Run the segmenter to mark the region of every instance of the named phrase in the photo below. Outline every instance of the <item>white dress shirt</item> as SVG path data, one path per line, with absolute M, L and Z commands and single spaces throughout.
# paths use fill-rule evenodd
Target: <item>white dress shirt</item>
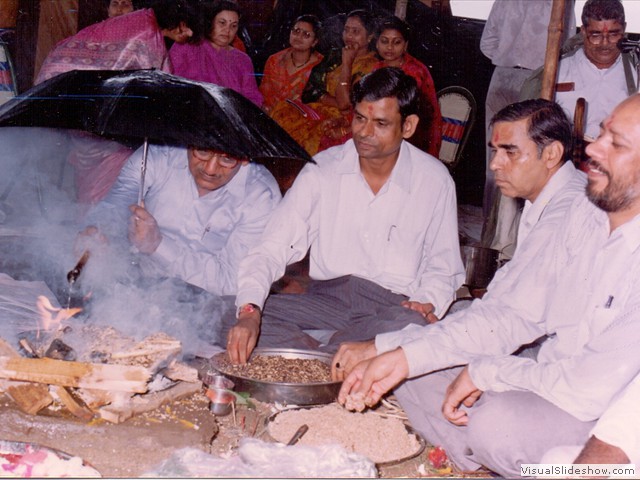
M 589 136 L 596 139 L 599 134 L 600 124 L 620 102 L 628 97 L 628 89 L 621 55 L 619 56 L 613 65 L 606 69 L 599 69 L 586 57 L 581 47 L 572 55 L 561 59 L 558 68 L 558 83 L 568 83 L 573 82 L 575 86 L 573 91 L 556 93 L 556 102 L 562 106 L 569 119 L 573 121 L 577 98 L 583 97 L 586 101 L 586 117 L 584 133 Z M 637 84 L 637 70 L 632 68 L 635 83 Z
M 624 451 L 632 464 L 640 465 L 640 374 L 633 381 L 621 394 L 600 418 L 591 432 L 597 438 Z
M 317 280 L 325 280 L 347 275 L 354 275 L 369 280 L 394 292 L 407 295 L 411 300 L 434 303 L 438 315 L 444 312 L 455 296 L 455 292 L 465 279 L 459 248 L 455 186 L 447 170 L 441 162 L 403 141 L 397 162 L 388 180 L 377 194 L 373 194 L 361 172 L 355 144 L 351 141 L 315 155 L 316 164 L 307 164 L 298 176 L 270 221 L 258 246 L 254 248 L 240 265 L 237 305 L 252 303 L 263 305 L 272 282 L 282 275 L 287 264 L 303 259 L 310 246 L 310 276 Z
M 504 67 L 520 67 L 530 69 L 538 68 L 544 62 L 547 43 L 548 30 L 553 0 L 496 0 L 493 5 L 483 31 L 480 43 L 480 48 L 483 54 L 490 59 L 494 65 Z M 568 38 L 576 32 L 575 16 L 571 8 L 566 18 L 563 38 Z
M 145 207 L 156 219 L 163 239 L 155 252 L 149 256 L 150 265 L 144 262 L 145 256 L 141 256 L 143 265 L 165 276 L 176 277 L 218 295 L 232 295 L 236 293 L 238 265 L 249 249 L 256 245 L 269 217 L 282 198 L 276 181 L 265 167 L 251 163 L 242 167 L 227 185 L 199 197 L 197 187 L 188 167 L 187 152 L 185 148 L 149 145 L 144 196 Z M 136 203 L 140 184 L 141 148 L 129 158 L 109 194 L 90 214 L 88 223 L 99 224 L 100 229 L 125 239 L 129 212 L 128 206 Z
M 498 391 L 518 390 L 533 392 L 583 421 L 595 420 L 607 409 L 613 397 L 621 391 L 640 370 L 640 316 L 640 298 L 635 291 L 640 272 L 640 216 L 610 232 L 607 215 L 583 197 L 571 206 L 566 223 L 538 256 L 530 262 L 509 291 L 500 295 L 490 295 L 438 323 L 414 332 L 414 339 L 401 345 L 409 363 L 411 377 L 455 365 L 468 364 L 473 383 L 482 391 Z M 521 345 L 529 343 L 543 335 L 550 336 L 540 349 L 537 360 L 509 355 Z
M 568 212 L 571 206 L 578 197 L 585 197 L 586 175 L 574 167 L 572 162 L 567 161 L 549 180 L 534 202 L 526 201 L 524 206 L 528 210 L 521 215 L 520 225 L 522 229 L 518 234 L 518 245 L 514 257 L 497 271 L 487 288 L 487 292 L 483 298 L 489 298 L 493 296 L 508 295 L 517 283 L 520 275 L 526 274 L 529 262 L 538 262 L 541 254 L 547 249 L 556 232 L 565 223 Z M 414 339 L 422 327 L 410 325 L 399 331 L 376 335 L 375 341 L 377 353 L 386 352 Z

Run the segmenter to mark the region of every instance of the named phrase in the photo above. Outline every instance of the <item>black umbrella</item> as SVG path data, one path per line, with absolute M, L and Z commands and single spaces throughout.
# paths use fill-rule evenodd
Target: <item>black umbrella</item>
M 74 70 L 54 77 L 36 86 L 0 107 L 0 127 L 13 126 L 45 127 L 83 130 L 104 136 L 144 140 L 146 149 L 148 142 L 209 148 L 226 152 L 236 157 L 254 160 L 273 158 L 285 158 L 312 161 L 308 154 L 272 119 L 250 101 L 233 90 L 211 84 L 192 81 L 155 70 L 105 71 L 95 70 Z M 146 164 L 146 155 L 143 155 L 142 173 L 143 181 Z

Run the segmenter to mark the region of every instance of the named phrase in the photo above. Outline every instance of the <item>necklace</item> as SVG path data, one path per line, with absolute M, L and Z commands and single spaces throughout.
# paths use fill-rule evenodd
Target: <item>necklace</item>
M 295 68 L 300 68 L 307 64 L 309 61 L 311 57 L 311 53 L 310 51 L 309 55 L 305 61 L 301 64 L 297 65 L 294 60 L 293 56 L 293 52 L 292 51 L 290 55 L 292 64 Z

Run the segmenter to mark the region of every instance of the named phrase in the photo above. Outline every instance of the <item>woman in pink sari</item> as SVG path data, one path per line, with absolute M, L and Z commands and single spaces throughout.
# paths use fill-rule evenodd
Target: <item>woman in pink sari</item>
M 164 0 L 156 3 L 152 8 L 138 10 L 125 15 L 119 15 L 89 26 L 57 44 L 45 60 L 37 78 L 36 84 L 70 70 L 127 70 L 153 68 L 173 73 L 165 43 L 165 37 L 177 42 L 185 42 L 193 33 L 188 25 L 192 17 L 186 3 L 182 0 Z M 75 132 L 70 135 L 72 146 L 68 161 L 74 166 L 78 201 L 87 206 L 96 203 L 104 197 L 115 181 L 124 163 L 133 151 L 120 143 L 82 132 Z
M 232 43 L 236 37 L 238 29 L 240 14 L 238 5 L 234 2 L 226 0 L 221 0 L 211 4 L 205 4 L 201 12 L 204 32 L 200 32 L 191 42 L 173 46 L 170 51 L 170 56 L 174 69 L 174 74 L 193 80 L 211 83 L 233 89 L 261 107 L 264 99 L 258 88 L 251 59 L 247 54 L 233 47 Z

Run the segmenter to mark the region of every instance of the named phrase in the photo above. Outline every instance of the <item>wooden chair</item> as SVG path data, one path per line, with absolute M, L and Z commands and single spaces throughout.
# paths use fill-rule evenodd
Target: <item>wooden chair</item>
M 456 166 L 461 156 L 464 147 L 467 141 L 475 120 L 477 108 L 476 102 L 471 92 L 465 88 L 460 86 L 450 86 L 439 91 L 437 95 L 443 122 L 442 142 L 439 154 L 439 159 L 451 169 Z
M 17 95 L 17 85 L 14 66 L 10 55 L 8 45 L 4 42 L 0 40 L 0 106 L 10 99 Z

